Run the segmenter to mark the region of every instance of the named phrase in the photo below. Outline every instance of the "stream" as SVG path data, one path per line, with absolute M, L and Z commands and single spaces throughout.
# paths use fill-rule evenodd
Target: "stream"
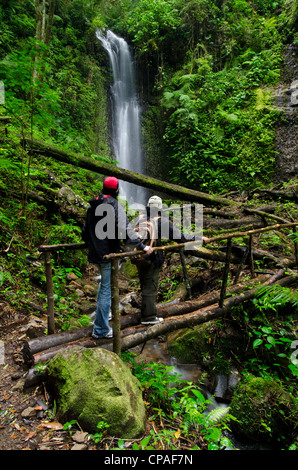
M 144 345 L 140 345 L 130 350 L 139 356 L 138 357 L 146 363 L 154 362 L 173 367 L 173 373 L 177 373 L 180 379 L 197 384 L 200 382 L 202 371 L 197 364 L 184 364 L 180 363 L 174 358 L 167 353 L 167 349 L 166 342 L 159 341 L 158 339 L 152 339 Z M 206 413 L 219 408 L 225 408 L 229 407 L 229 402 L 216 397 L 223 396 L 227 386 L 228 379 L 226 375 L 221 374 L 216 376 L 217 382 L 214 392 L 212 394 L 205 386 L 201 386 L 201 389 L 206 398 L 208 399 L 209 403 L 206 409 Z M 228 447 L 224 450 L 274 450 L 269 446 L 256 442 L 239 441 L 231 432 L 224 431 L 224 435 L 229 439 L 233 446 L 233 448 Z M 235 386 L 238 380 L 236 378 L 233 374 L 229 378 L 229 386 Z

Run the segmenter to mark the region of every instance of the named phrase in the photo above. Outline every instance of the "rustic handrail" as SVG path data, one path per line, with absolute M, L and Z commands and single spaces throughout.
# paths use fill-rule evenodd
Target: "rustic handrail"
M 235 232 L 212 237 L 208 239 L 208 244 L 217 241 L 228 240 L 228 247 L 226 255 L 224 272 L 219 303 L 219 307 L 222 305 L 225 297 L 228 278 L 228 274 L 231 257 L 231 248 L 232 238 L 249 237 L 249 245 L 248 249 L 250 257 L 250 266 L 252 275 L 254 275 L 252 251 L 252 239 L 253 235 L 282 228 L 292 227 L 295 231 L 298 222 L 281 223 L 257 229 L 250 230 L 243 232 Z M 42 245 L 37 249 L 45 255 L 45 267 L 47 283 L 47 293 L 48 303 L 47 307 L 48 325 L 48 334 L 55 334 L 54 317 L 54 298 L 51 263 L 51 253 L 59 251 L 82 249 L 87 248 L 87 244 L 83 243 L 75 243 L 72 244 Z M 125 252 L 114 253 L 104 256 L 104 259 L 111 260 L 113 266 L 111 284 L 112 282 L 112 308 L 113 330 L 114 337 L 113 342 L 113 349 L 117 354 L 121 354 L 119 319 L 119 303 L 117 300 L 119 295 L 118 284 L 118 259 L 144 254 L 143 250 L 133 250 Z M 196 243 L 200 248 L 202 244 L 200 241 L 190 241 L 185 243 L 153 247 L 153 251 L 179 251 L 181 256 L 182 248 L 187 248 L 192 246 L 196 248 Z M 296 264 L 298 267 L 298 254 L 297 243 L 294 243 Z

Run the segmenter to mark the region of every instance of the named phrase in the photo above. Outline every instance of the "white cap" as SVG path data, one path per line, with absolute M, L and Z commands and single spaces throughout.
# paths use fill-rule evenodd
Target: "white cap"
M 160 197 L 156 196 L 153 196 L 149 198 L 147 206 L 148 205 L 150 207 L 155 207 L 161 210 L 162 208 L 162 199 Z

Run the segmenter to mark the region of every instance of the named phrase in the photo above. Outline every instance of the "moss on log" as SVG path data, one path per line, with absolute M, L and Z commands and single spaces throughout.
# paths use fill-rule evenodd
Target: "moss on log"
M 86 156 L 73 153 L 36 140 L 26 138 L 24 142 L 29 153 L 38 153 L 57 160 L 104 175 L 111 175 L 128 182 L 141 186 L 165 193 L 169 195 L 174 196 L 186 201 L 196 202 L 204 204 L 230 206 L 234 204 L 233 201 L 226 198 L 208 194 L 163 181 L 149 176 L 136 173 Z

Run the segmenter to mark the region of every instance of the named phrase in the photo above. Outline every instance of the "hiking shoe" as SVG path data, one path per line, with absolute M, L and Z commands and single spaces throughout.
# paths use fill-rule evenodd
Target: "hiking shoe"
M 93 339 L 99 339 L 102 337 L 100 336 L 99 336 L 94 333 L 92 333 L 91 336 Z
M 104 334 L 104 338 L 112 338 L 113 336 L 113 331 L 111 328 L 108 333 L 105 335 Z
M 106 335 L 99 335 L 101 336 L 94 334 L 96 333 L 92 333 L 91 336 L 93 339 L 110 338 L 114 337 L 113 336 L 113 332 L 112 327 Z
M 141 324 L 146 325 L 151 325 L 160 323 L 164 321 L 164 319 L 162 318 L 154 318 L 156 319 L 145 321 L 147 320 L 143 320 L 142 319 Z

